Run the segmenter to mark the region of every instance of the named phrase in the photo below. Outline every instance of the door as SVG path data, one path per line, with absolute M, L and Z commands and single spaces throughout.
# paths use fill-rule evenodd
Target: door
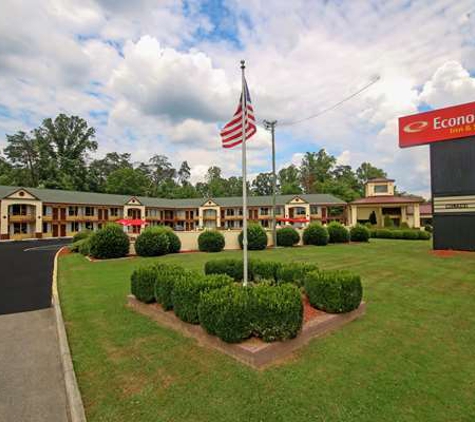
M 103 209 L 99 208 L 98 211 L 98 219 L 101 220 L 103 219 Z
M 59 209 L 57 208 L 53 208 L 53 220 L 58 220 Z
M 104 220 L 108 220 L 108 209 L 104 209 L 103 212 L 103 216 Z
M 61 208 L 60 211 L 60 218 L 62 221 L 66 220 L 66 208 Z
M 54 237 L 58 237 L 58 226 L 57 224 L 53 224 L 52 227 L 52 236 Z
M 294 208 L 289 208 L 289 218 L 294 218 Z
M 66 226 L 65 224 L 61 224 L 60 227 L 60 235 L 61 237 L 65 237 L 66 235 Z

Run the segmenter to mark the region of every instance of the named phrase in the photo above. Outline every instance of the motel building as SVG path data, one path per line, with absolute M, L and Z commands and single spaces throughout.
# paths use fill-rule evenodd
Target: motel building
M 352 225 L 359 223 L 375 222 L 378 227 L 384 227 L 384 219 L 388 216 L 396 227 L 405 222 L 411 228 L 421 228 L 421 217 L 424 218 L 423 222 L 427 223 L 431 222 L 432 214 L 429 206 L 423 204 L 424 200 L 419 197 L 408 195 L 399 195 L 395 193 L 394 180 L 385 178 L 375 178 L 367 181 L 365 185 L 365 197 L 355 200 L 349 204 L 349 224 Z M 421 207 L 423 207 L 424 214 L 421 216 Z
M 189 232 L 207 229 L 241 230 L 243 221 L 241 197 L 177 199 L 169 199 L 57 190 L 4 186 L 0 186 L 0 240 L 18 240 L 35 238 L 70 237 L 83 230 L 94 230 L 99 229 L 108 222 L 117 222 L 124 225 L 124 229 L 133 237 L 139 234 L 145 226 L 162 225 L 172 227 L 175 231 Z M 347 204 L 333 195 L 325 194 L 277 195 L 276 200 L 276 215 L 278 226 L 291 225 L 298 228 L 302 228 L 315 221 L 325 224 L 331 221 L 347 222 L 346 212 Z M 255 197 L 251 195 L 248 199 L 248 221 L 259 223 L 265 228 L 272 228 L 272 196 Z

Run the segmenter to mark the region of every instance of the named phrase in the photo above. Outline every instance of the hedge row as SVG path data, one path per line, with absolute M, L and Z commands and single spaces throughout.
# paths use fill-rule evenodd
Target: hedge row
M 372 238 L 400 239 L 411 240 L 429 240 L 431 237 L 431 233 L 426 231 L 418 230 L 403 230 L 391 229 L 393 230 L 385 229 L 371 229 L 370 234 Z
M 300 293 L 297 287 L 290 285 L 273 286 L 263 285 L 252 287 L 245 287 L 232 285 L 224 288 L 209 291 L 201 295 L 198 309 L 200 322 L 205 330 L 209 333 L 217 336 L 223 340 L 230 343 L 239 342 L 254 335 L 268 342 L 293 338 L 297 335 L 301 328 L 303 320 L 303 306 Z
M 248 269 L 248 279 L 255 282 L 268 281 L 274 284 L 287 283 L 292 283 L 298 286 L 302 286 L 307 273 L 319 269 L 315 264 L 302 263 L 296 262 L 286 263 L 282 263 L 274 261 L 265 261 L 250 259 Z M 243 277 L 243 263 L 242 259 L 235 259 L 229 258 L 209 261 L 205 263 L 205 274 L 225 274 L 237 281 L 241 281 Z

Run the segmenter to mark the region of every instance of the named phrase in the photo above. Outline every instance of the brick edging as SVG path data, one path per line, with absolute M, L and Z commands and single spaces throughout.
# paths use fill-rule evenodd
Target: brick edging
M 62 369 L 68 408 L 68 414 L 70 422 L 86 422 L 86 418 L 84 408 L 73 365 L 64 322 L 61 309 L 57 283 L 57 273 L 58 257 L 63 248 L 56 253 L 54 260 L 52 291 L 52 304 L 55 315 L 60 357 Z

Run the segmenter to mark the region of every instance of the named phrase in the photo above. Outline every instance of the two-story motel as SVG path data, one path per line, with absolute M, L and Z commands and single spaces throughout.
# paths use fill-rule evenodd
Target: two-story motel
M 0 238 L 16 240 L 34 238 L 67 237 L 86 229 L 94 230 L 100 228 L 106 223 L 125 219 L 141 220 L 144 224 L 128 227 L 130 233 L 138 233 L 147 225 L 165 225 L 181 231 L 192 231 L 210 228 L 229 230 L 239 230 L 242 226 L 243 216 L 240 197 L 177 199 L 169 199 L 57 190 L 4 186 L 0 186 Z M 279 225 L 290 224 L 303 226 L 313 221 L 319 221 L 324 224 L 332 220 L 346 222 L 346 203 L 332 195 L 324 194 L 310 194 L 308 195 L 277 195 L 276 200 L 276 216 Z M 248 220 L 257 222 L 267 228 L 272 226 L 272 196 L 249 196 L 248 201 Z M 340 210 L 341 214 L 335 214 L 334 209 Z

